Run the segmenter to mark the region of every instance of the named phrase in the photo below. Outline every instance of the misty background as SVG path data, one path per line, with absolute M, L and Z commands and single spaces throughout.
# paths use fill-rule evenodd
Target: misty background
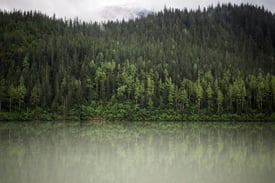
M 182 8 L 194 9 L 206 7 L 210 5 L 214 5 L 231 2 L 232 4 L 236 4 L 247 3 L 265 7 L 265 8 L 274 13 L 275 9 L 275 5 L 274 0 L 251 0 L 247 1 L 241 0 L 230 0 L 232 1 L 224 0 L 77 0 L 79 1 L 71 0 L 49 0 L 45 1 L 39 0 L 0 0 L 0 7 L 3 11 L 4 9 L 9 11 L 14 9 L 26 11 L 31 10 L 37 10 L 41 12 L 51 16 L 54 14 L 59 18 L 73 18 L 77 17 L 81 20 L 86 21 L 100 21 L 113 20 L 120 19 L 118 20 L 133 18 L 163 9 L 165 7 L 163 6 L 184 9 Z

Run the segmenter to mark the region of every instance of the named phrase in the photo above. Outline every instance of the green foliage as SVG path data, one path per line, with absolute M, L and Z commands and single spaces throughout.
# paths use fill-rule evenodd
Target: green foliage
M 125 22 L 107 22 L 102 24 L 58 19 L 35 12 L 7 11 L 0 11 L 0 58 L 1 62 L 0 75 L 0 111 L 7 112 L 23 112 L 35 111 L 44 119 L 91 119 L 96 118 L 137 120 L 141 119 L 168 120 L 177 120 L 188 119 L 191 114 L 193 120 L 222 118 L 223 113 L 227 119 L 237 119 L 247 115 L 260 113 L 259 118 L 268 118 L 275 109 L 275 79 L 274 56 L 275 36 L 270 33 L 275 32 L 275 24 L 274 15 L 264 9 L 248 5 L 233 6 L 229 4 L 196 11 L 166 9 L 149 16 Z M 246 119 L 254 119 L 253 117 L 243 117 Z M 104 25 L 104 31 L 100 30 Z

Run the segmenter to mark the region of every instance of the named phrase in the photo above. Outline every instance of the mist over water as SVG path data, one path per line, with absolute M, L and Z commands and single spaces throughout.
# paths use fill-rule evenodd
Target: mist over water
M 271 123 L 184 123 L 162 122 L 118 123 L 97 124 L 72 122 L 66 123 L 46 122 L 48 123 L 0 123 L 0 182 L 7 183 L 13 182 L 32 183 L 61 182 L 72 183 L 79 182 L 84 183 L 88 182 L 105 183 L 111 182 L 126 183 L 130 182 L 137 183 L 195 183 L 199 182 L 210 183 L 256 183 L 261 182 L 270 183 L 275 180 L 275 125 Z

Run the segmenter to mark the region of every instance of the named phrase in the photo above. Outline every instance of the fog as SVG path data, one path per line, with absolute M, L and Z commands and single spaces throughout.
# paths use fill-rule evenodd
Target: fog
M 0 182 L 43 183 L 53 183 L 64 182 L 68 183 L 83 182 L 111 183 L 115 182 L 124 183 L 175 183 L 184 182 L 193 183 L 197 182 L 212 183 L 256 183 L 261 182 L 270 183 L 275 180 L 274 169 L 275 171 L 274 133 L 269 126 L 257 125 L 250 127 L 242 127 L 238 124 L 232 127 L 227 127 L 228 124 L 211 125 L 205 124 L 158 123 L 118 124 L 94 125 L 96 124 L 80 125 L 79 123 L 65 124 L 45 123 L 47 124 L 22 125 L 19 130 L 13 127 L 1 128 L 0 132 L 1 138 L 0 145 Z
M 158 0 L 93 0 L 81 0 L 77 1 L 71 0 L 49 0 L 45 1 L 39 0 L 1 0 L 0 5 L 1 9 L 11 10 L 15 9 L 28 10 L 37 10 L 50 15 L 56 14 L 57 17 L 62 18 L 66 17 L 69 18 L 75 18 L 76 16 L 85 21 L 102 21 L 120 19 L 124 18 L 125 19 L 132 18 L 137 11 L 141 11 L 145 10 L 150 11 L 157 11 L 161 10 L 165 6 L 169 7 L 180 8 L 196 9 L 200 6 L 201 8 L 206 7 L 212 4 L 216 6 L 218 2 L 222 3 L 226 3 L 230 2 L 233 4 L 247 3 L 254 4 L 260 6 L 264 5 L 268 9 L 274 13 L 275 8 L 275 4 L 273 0 L 230 0 L 232 1 L 224 0 Z

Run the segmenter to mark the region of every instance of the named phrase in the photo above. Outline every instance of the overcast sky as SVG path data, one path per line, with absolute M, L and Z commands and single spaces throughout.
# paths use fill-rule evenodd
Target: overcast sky
M 251 4 L 264 5 L 268 9 L 273 12 L 275 12 L 275 0 L 215 0 L 0 0 L 0 8 L 10 10 L 14 9 L 29 10 L 38 10 L 51 16 L 55 13 L 57 17 L 62 17 L 73 18 L 77 16 L 82 20 L 89 21 L 99 21 L 107 19 L 112 16 L 106 16 L 106 11 L 111 7 L 121 7 L 127 9 L 146 9 L 154 11 L 161 10 L 164 6 L 168 7 L 180 8 L 190 8 L 194 9 L 198 8 L 198 6 L 202 7 L 207 6 L 211 4 L 216 5 L 218 2 L 223 3 L 229 2 L 238 4 L 247 2 Z M 127 14 L 121 12 L 121 15 L 117 17 L 127 16 Z M 111 15 L 115 18 L 117 16 Z

